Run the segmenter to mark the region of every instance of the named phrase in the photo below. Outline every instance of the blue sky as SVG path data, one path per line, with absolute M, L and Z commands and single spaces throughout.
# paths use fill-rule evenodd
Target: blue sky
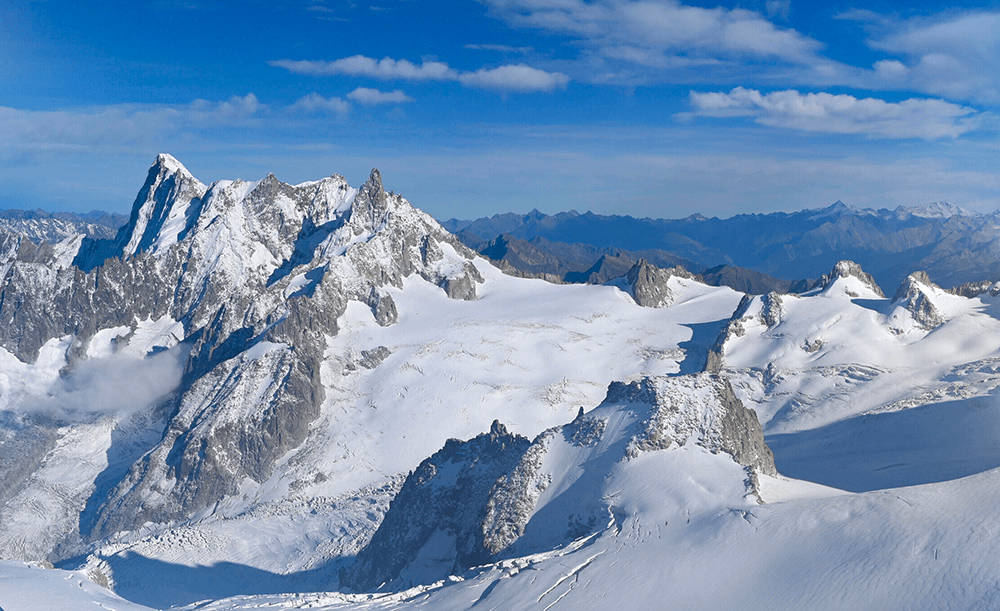
M 339 172 L 357 186 L 378 166 L 388 187 L 439 218 L 470 218 L 502 212 L 576 210 L 676 218 L 697 212 L 717 216 L 826 206 L 837 200 L 859 207 L 891 207 L 947 200 L 981 212 L 1000 208 L 997 113 L 1000 102 L 1000 5 L 774 0 L 734 3 L 616 0 L 378 0 L 374 1 L 296 0 L 247 1 L 173 0 L 87 3 L 53 0 L 30 0 L 0 9 L 0 206 L 83 211 L 97 208 L 127 213 L 156 153 L 171 152 L 204 182 L 227 178 L 259 179 L 269 171 L 292 184 Z

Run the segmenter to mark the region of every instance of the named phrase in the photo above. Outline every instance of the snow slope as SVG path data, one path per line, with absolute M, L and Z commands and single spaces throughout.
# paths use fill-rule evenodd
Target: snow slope
M 560 285 L 506 276 L 469 252 L 408 202 L 383 190 L 378 172 L 359 190 L 337 177 L 290 187 L 269 176 L 257 182 L 219 181 L 206 187 L 166 155 L 154 164 L 128 227 L 113 242 L 124 250 L 106 261 L 108 244 L 8 252 L 0 311 L 13 317 L 0 352 L 0 555 L 32 560 L 55 559 L 63 570 L 0 562 L 0 605 L 5 609 L 95 608 L 283 609 L 483 609 L 740 608 L 748 609 L 993 608 L 1000 605 L 1000 510 L 996 506 L 1000 465 L 1000 295 L 950 295 L 916 272 L 889 299 L 857 265 L 842 261 L 811 293 L 753 297 L 646 269 L 650 303 L 627 277 L 602 286 Z M 529 476 L 478 483 L 488 504 L 452 494 L 453 509 L 484 529 L 485 556 L 461 563 L 455 532 L 432 528 L 399 574 L 352 594 L 339 581 L 378 539 L 408 474 L 441 449 L 489 431 L 495 419 L 534 443 L 518 463 Z M 732 381 L 732 391 L 758 416 L 779 473 L 748 472 L 717 409 L 707 368 Z M 639 388 L 651 382 L 675 399 L 655 404 L 610 400 L 609 388 Z M 462 473 L 457 463 L 440 463 L 431 486 L 446 491 Z M 108 311 L 97 323 L 84 314 Z
M 324 589 L 335 583 L 338 558 L 350 558 L 380 522 L 389 498 L 369 492 L 411 469 L 452 437 L 468 438 L 488 428 L 491 420 L 501 418 L 516 432 L 533 437 L 545 429 L 569 421 L 581 406 L 592 406 L 601 402 L 611 381 L 677 372 L 693 333 L 689 325 L 716 322 L 727 317 L 741 296 L 734 291 L 690 283 L 670 309 L 641 308 L 617 288 L 554 284 L 505 276 L 480 259 L 476 264 L 485 279 L 478 301 L 449 300 L 440 289 L 412 277 L 399 289 L 388 289 L 400 312 L 398 323 L 380 327 L 368 307 L 352 302 L 339 323 L 342 332 L 329 339 L 322 373 L 328 397 L 304 444 L 281 461 L 274 475 L 260 486 L 248 481 L 240 496 L 228 497 L 207 513 L 183 524 L 158 526 L 98 547 L 91 562 L 103 567 L 119 593 L 153 606 L 187 603 L 232 592 L 218 582 L 232 579 L 252 589 Z M 371 369 L 361 364 L 363 354 L 384 345 L 390 353 Z M 148 583 L 146 576 L 151 569 L 178 577 L 169 587 Z M 211 578 L 191 578 L 192 567 L 213 566 Z

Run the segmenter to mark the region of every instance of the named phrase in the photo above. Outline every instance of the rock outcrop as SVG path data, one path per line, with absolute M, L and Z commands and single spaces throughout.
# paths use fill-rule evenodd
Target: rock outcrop
M 644 454 L 694 447 L 712 454 L 726 454 L 743 469 L 746 494 L 756 494 L 759 474 L 776 475 L 774 461 L 755 413 L 744 407 L 725 378 L 705 373 L 686 376 L 646 378 L 629 383 L 612 383 L 602 404 L 587 414 L 582 410 L 571 423 L 542 432 L 534 441 L 510 434 L 496 421 L 490 432 L 465 442 L 452 440 L 410 474 L 370 543 L 359 553 L 355 564 L 341 571 L 341 586 L 358 591 L 395 590 L 436 581 L 469 567 L 551 548 L 600 531 L 614 512 L 607 487 L 612 479 Z M 685 474 L 663 473 L 664 478 L 689 476 Z
M 640 259 L 631 268 L 625 276 L 625 280 L 636 303 L 644 307 L 661 308 L 671 305 L 677 297 L 668 284 L 670 279 L 674 277 L 695 280 L 695 276 L 680 266 L 667 269 L 662 269 L 650 264 L 644 259 Z
M 852 277 L 860 280 L 863 286 L 874 293 L 879 297 L 884 298 L 885 296 L 882 290 L 875 281 L 873 277 L 862 269 L 860 265 L 852 261 L 842 260 L 837 262 L 831 272 L 821 277 L 813 287 L 827 290 L 838 278 L 845 278 Z
M 742 337 L 746 332 L 746 327 L 752 324 L 762 325 L 766 329 L 772 329 L 780 323 L 785 314 L 781 295 L 772 292 L 762 296 L 754 297 L 745 294 L 733 314 L 722 328 L 716 340 L 708 352 L 705 371 L 716 372 L 721 369 L 726 343 L 734 337 Z
M 441 450 L 422 462 L 409 476 L 393 501 L 381 526 L 350 568 L 341 574 L 341 584 L 356 589 L 372 589 L 387 581 L 398 580 L 405 586 L 423 582 L 431 575 L 447 575 L 462 567 L 481 563 L 491 555 L 484 540 L 482 525 L 484 508 L 498 479 L 513 469 L 529 447 L 529 439 L 508 432 L 501 423 L 494 421 L 490 431 L 467 441 L 449 440 Z
M 896 308 L 901 308 L 909 312 L 912 321 L 918 326 L 924 329 L 932 329 L 944 323 L 946 319 L 935 304 L 933 294 L 941 289 L 931 281 L 926 272 L 920 271 L 912 273 L 904 280 L 895 294 L 889 307 Z M 894 311 L 890 316 L 899 316 Z

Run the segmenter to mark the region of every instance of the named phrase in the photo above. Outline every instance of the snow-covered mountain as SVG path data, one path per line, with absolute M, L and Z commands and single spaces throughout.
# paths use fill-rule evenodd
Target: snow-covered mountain
M 40 210 L 0 210 L 0 228 L 22 236 L 36 243 L 44 242 L 55 243 L 77 234 L 83 234 L 88 237 L 100 239 L 113 237 L 121 226 L 128 220 L 122 215 L 97 211 L 81 214 L 64 212 L 50 213 Z
M 377 171 L 358 189 L 338 175 L 294 186 L 277 180 L 199 182 L 174 158 L 162 154 L 151 168 L 128 220 L 114 237 L 72 237 L 43 246 L 17 236 L 0 246 L 0 540 L 0 605 L 3 609 L 108 608 L 260 609 L 662 608 L 832 609 L 855 608 L 993 608 L 1000 579 L 1000 512 L 995 505 L 1000 458 L 1000 292 L 986 280 L 949 293 L 913 269 L 890 299 L 858 263 L 829 261 L 826 273 L 809 292 L 751 296 L 640 260 L 603 285 L 558 284 L 504 274 L 383 184 Z
M 647 453 L 686 450 L 696 453 L 725 454 L 740 468 L 728 468 L 727 483 L 759 498 L 759 475 L 776 475 L 771 451 L 766 447 L 756 415 L 740 404 L 727 380 L 706 374 L 677 377 L 644 378 L 628 384 L 613 383 L 600 406 L 586 414 L 582 408 L 573 422 L 546 430 L 533 441 L 511 434 L 495 420 L 489 432 L 464 443 L 452 440 L 410 474 L 370 543 L 359 552 L 357 561 L 343 572 L 341 584 L 363 592 L 387 584 L 397 589 L 432 583 L 474 566 L 561 548 L 579 539 L 593 536 L 622 520 L 625 510 L 614 504 L 623 477 L 643 477 L 640 457 Z M 680 505 L 662 509 L 679 515 L 686 507 Z M 693 474 L 681 471 L 673 475 L 685 479 Z

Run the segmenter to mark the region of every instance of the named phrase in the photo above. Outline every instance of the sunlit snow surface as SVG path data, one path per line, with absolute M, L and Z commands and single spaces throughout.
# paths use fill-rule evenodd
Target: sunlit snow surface
M 494 417 L 528 437 L 599 405 L 611 380 L 696 371 L 742 295 L 684 280 L 676 303 L 665 309 L 640 308 L 615 287 L 559 286 L 504 276 L 481 261 L 477 265 L 487 279 L 476 302 L 450 301 L 439 288 L 413 278 L 391 293 L 400 313 L 398 324 L 380 328 L 367 307 L 352 303 L 329 344 L 322 373 L 328 400 L 305 445 L 285 457 L 273 477 L 188 523 L 122 535 L 104 544 L 82 573 L 0 564 L 0 605 L 3 609 L 142 608 L 103 593 L 80 576 L 108 573 L 119 594 L 154 608 L 185 604 L 187 609 L 662 609 L 983 609 L 1000 608 L 1000 470 L 1000 300 L 933 295 L 947 322 L 931 330 L 899 321 L 900 313 L 850 278 L 840 279 L 821 294 L 783 297 L 780 321 L 770 326 L 755 318 L 724 346 L 723 369 L 747 406 L 757 411 L 783 477 L 761 479 L 761 505 L 744 494 L 739 469 L 729 458 L 690 447 L 639 455 L 602 482 L 618 510 L 596 533 L 561 547 L 469 570 L 434 585 L 388 594 L 337 594 L 337 569 L 350 560 L 379 522 L 399 478 L 453 437 L 468 438 L 487 430 Z M 49 384 L 45 369 L 8 378 L 8 384 Z M 376 365 L 364 358 L 382 345 L 390 353 Z M 149 333 L 170 334 L 168 322 L 149 321 Z M 99 455 L 106 429 L 94 430 L 94 449 Z M 119 330 L 109 330 L 99 337 L 108 342 Z

